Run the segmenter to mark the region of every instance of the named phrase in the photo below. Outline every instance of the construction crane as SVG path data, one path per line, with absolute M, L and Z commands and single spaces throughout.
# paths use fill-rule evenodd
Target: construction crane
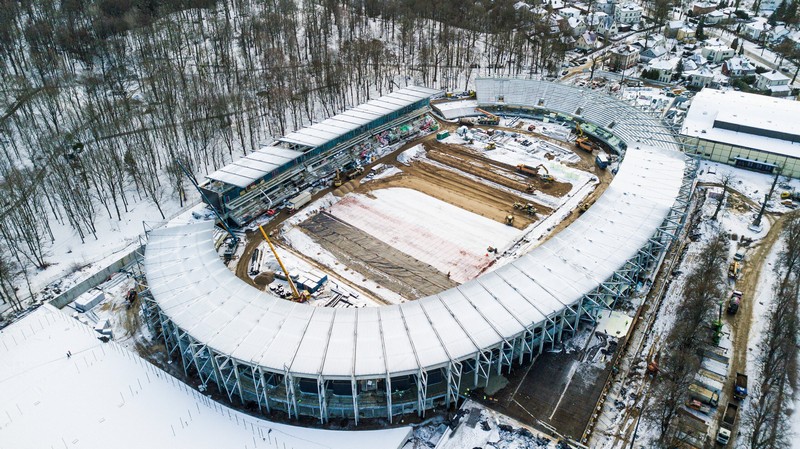
M 297 288 L 288 271 L 281 260 L 275 248 L 271 242 L 267 234 L 261 225 L 258 226 L 265 240 L 268 244 L 282 270 L 285 275 L 291 289 L 292 295 L 292 300 L 301 303 L 305 302 L 309 299 L 310 295 L 306 289 L 300 292 Z
M 478 118 L 478 124 L 483 125 L 491 125 L 495 126 L 499 125 L 500 119 L 498 116 L 479 108 L 476 108 L 476 111 L 481 113 L 486 116 Z
M 544 182 L 548 183 L 554 181 L 554 178 L 549 174 L 549 170 L 543 165 L 541 164 L 535 167 L 531 167 L 525 164 L 518 164 L 517 169 L 521 172 L 527 174 L 531 176 L 536 176 Z M 541 168 L 543 172 L 539 172 Z
M 588 137 L 584 135 L 584 133 L 579 123 L 577 123 L 575 128 L 577 132 L 578 136 L 576 140 L 576 145 L 580 148 L 591 153 L 595 148 L 594 144 L 590 141 Z

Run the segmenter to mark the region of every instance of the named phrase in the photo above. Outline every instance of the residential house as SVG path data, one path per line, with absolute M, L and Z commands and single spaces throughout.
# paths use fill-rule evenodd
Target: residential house
M 601 11 L 596 11 L 588 14 L 584 19 L 589 30 L 593 31 L 597 31 L 599 26 L 604 22 L 609 15 Z
M 749 59 L 741 56 L 735 56 L 723 62 L 721 70 L 723 74 L 731 78 L 743 77 L 755 74 L 755 67 Z
M 604 21 L 600 23 L 596 29 L 597 32 L 606 37 L 613 36 L 619 33 L 619 28 L 617 23 L 613 16 L 606 16 Z
M 756 76 L 755 88 L 762 90 L 769 90 L 772 96 L 788 96 L 791 90 L 788 84 L 790 79 L 778 71 L 772 70 L 774 71 L 758 74 Z
M 706 46 L 701 48 L 701 54 L 708 62 L 715 63 L 720 63 L 725 60 L 732 58 L 735 54 L 735 50 L 726 45 L 722 44 L 723 45 L 716 45 Z
M 643 8 L 637 4 L 633 3 L 628 3 L 624 5 L 617 5 L 615 8 L 614 13 L 616 21 L 622 24 L 635 24 L 641 21 L 643 10 Z
M 557 11 L 565 7 L 563 0 L 544 0 L 542 3 L 543 7 L 549 5 L 550 7 L 553 11 Z
M 775 10 L 780 4 L 782 0 L 761 0 L 759 12 L 770 12 Z M 787 2 L 787 4 L 789 3 L 791 2 Z
M 705 66 L 702 66 L 694 70 L 684 72 L 684 75 L 688 81 L 688 85 L 691 86 L 701 88 L 710 86 L 714 81 L 715 75 L 712 70 Z
M 714 10 L 706 14 L 705 17 L 704 23 L 708 25 L 712 25 L 717 24 L 723 21 L 725 17 L 724 13 L 718 10 Z
M 629 45 L 622 45 L 617 47 L 616 47 L 609 52 L 611 57 L 610 60 L 610 65 L 612 70 L 619 71 L 624 70 L 633 66 L 636 65 L 639 60 L 639 51 L 636 47 Z
M 582 12 L 578 9 L 573 7 L 566 7 L 559 10 L 557 13 L 566 18 L 570 18 L 572 17 L 576 18 L 580 18 Z
M 587 29 L 587 27 L 583 19 L 579 17 L 568 17 L 567 22 L 568 26 L 571 31 L 572 36 L 579 36 L 583 34 Z
M 660 46 L 667 47 L 667 43 L 666 39 L 664 35 L 659 33 L 654 33 L 646 37 L 645 42 L 645 47 L 653 47 Z
M 671 59 L 665 60 L 663 59 L 651 61 L 648 66 L 649 70 L 654 70 L 658 72 L 658 76 L 657 81 L 664 83 L 670 82 L 672 78 L 674 72 L 680 60 L 681 59 L 676 57 Z
M 692 4 L 692 10 L 693 15 L 698 16 L 702 15 L 707 14 L 717 9 L 717 3 L 712 2 L 708 1 L 699 1 L 701 2 L 696 2 Z
M 767 22 L 767 18 L 759 17 L 753 21 L 746 24 L 741 28 L 741 33 L 751 40 L 759 41 L 771 27 Z
M 655 47 L 651 47 L 647 48 L 640 52 L 640 60 L 643 62 L 648 62 L 663 57 L 667 52 L 666 48 L 662 46 L 657 46 Z
M 576 48 L 580 50 L 586 51 L 590 51 L 600 47 L 601 44 L 598 38 L 598 34 L 590 31 L 586 31 L 580 36 L 578 38 L 576 42 Z
M 664 34 L 666 37 L 676 39 L 679 31 L 684 25 L 684 21 L 680 20 L 674 20 L 667 22 L 664 28 Z
M 609 15 L 613 14 L 616 2 L 613 0 L 596 0 L 594 4 L 594 9 Z

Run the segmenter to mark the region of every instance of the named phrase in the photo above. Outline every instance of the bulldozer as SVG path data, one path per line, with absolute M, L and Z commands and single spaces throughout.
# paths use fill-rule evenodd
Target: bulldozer
M 486 151 L 494 150 L 496 147 L 496 146 L 495 142 L 488 142 L 486 146 Z
M 521 172 L 531 176 L 535 176 L 546 183 L 554 182 L 554 178 L 549 174 L 549 170 L 542 164 L 535 167 L 531 167 L 525 164 L 517 164 L 517 169 Z

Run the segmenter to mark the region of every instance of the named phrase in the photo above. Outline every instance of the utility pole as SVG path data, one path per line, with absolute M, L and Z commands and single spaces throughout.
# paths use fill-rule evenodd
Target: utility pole
M 773 182 L 769 191 L 765 196 L 765 198 L 761 208 L 752 225 L 752 227 L 758 228 L 761 224 L 761 220 L 765 212 L 768 201 L 772 195 L 776 185 L 779 177 L 783 167 L 776 167 L 776 173 Z

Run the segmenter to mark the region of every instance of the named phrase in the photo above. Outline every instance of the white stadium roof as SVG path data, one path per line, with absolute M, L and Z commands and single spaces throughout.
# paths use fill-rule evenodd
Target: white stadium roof
M 264 146 L 258 150 L 245 156 L 207 176 L 208 179 L 222 182 L 242 188 L 245 188 L 257 181 L 269 173 L 283 165 L 301 156 L 302 152 L 274 146 Z
M 331 118 L 289 134 L 279 139 L 279 141 L 309 147 L 316 147 L 322 145 L 362 126 L 423 99 L 429 98 L 442 92 L 439 90 L 415 86 L 409 86 L 368 102 Z
M 695 95 L 683 124 L 681 134 L 710 141 L 739 146 L 796 158 L 800 157 L 800 102 L 766 96 L 735 91 L 722 91 L 706 88 Z M 754 134 L 744 131 L 736 131 L 715 126 L 716 121 L 731 125 L 792 135 L 797 137 L 795 141 Z
M 145 268 L 150 289 L 161 310 L 179 327 L 217 351 L 276 372 L 287 370 L 300 377 L 352 378 L 405 374 L 446 365 L 451 360 L 464 359 L 511 338 L 578 301 L 608 278 L 647 243 L 668 214 L 681 187 L 685 162 L 680 152 L 630 143 L 622 165 L 606 191 L 589 210 L 563 231 L 518 260 L 448 291 L 396 306 L 353 309 L 327 309 L 289 302 L 259 291 L 235 276 L 222 262 L 214 248 L 212 236 L 213 222 L 150 231 L 145 257 Z

